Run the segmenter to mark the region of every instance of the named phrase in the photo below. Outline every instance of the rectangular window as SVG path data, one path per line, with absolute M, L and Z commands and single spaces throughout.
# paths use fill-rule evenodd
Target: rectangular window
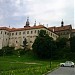
M 40 31 L 38 29 L 38 35 Z
M 11 34 L 14 35 L 14 33 Z
M 36 29 L 35 32 L 36 34 Z
M 31 31 L 31 35 L 33 32 L 34 31 Z
M 9 35 L 11 36 L 11 32 Z
M 16 34 L 17 36 L 17 31 Z
M 5 33 L 6 35 L 6 32 Z
M 29 31 L 27 31 L 27 34 L 29 34 Z
M 33 43 L 31 40 L 30 43 Z
M 19 32 L 19 35 L 21 35 L 21 32 Z
M 2 30 L 1 33 L 2 35 Z
M 25 34 L 25 32 L 22 33 Z
M 9 33 L 6 34 L 9 35 Z

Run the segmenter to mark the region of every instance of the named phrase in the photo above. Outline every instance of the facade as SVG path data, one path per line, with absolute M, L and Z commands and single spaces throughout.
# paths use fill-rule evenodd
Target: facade
M 72 35 L 72 37 L 75 36 L 75 29 L 72 29 L 71 37 Z
M 47 28 L 45 26 L 41 25 L 36 26 L 36 25 L 32 27 L 29 26 L 28 21 L 25 23 L 28 25 L 23 27 L 25 28 L 10 28 L 4 27 L 0 27 L 0 49 L 5 46 L 12 46 L 16 48 L 14 49 L 22 48 L 23 42 L 26 37 L 27 41 L 27 44 L 28 48 L 32 48 L 32 44 L 33 44 L 36 37 L 37 37 L 40 30 L 46 30 L 47 34 L 49 34 L 49 36 L 53 38 L 55 41 L 59 36 L 57 34 L 51 31 Z
M 41 25 L 36 26 L 36 22 L 35 20 L 34 26 L 30 27 L 29 24 L 30 24 L 29 21 L 29 17 L 26 22 L 26 26 L 25 24 L 24 28 L 12 28 L 4 27 L 0 27 L 0 49 L 2 49 L 2 47 L 8 46 L 12 47 L 11 46 L 16 48 L 14 49 L 17 49 L 22 48 L 24 39 L 26 38 L 27 42 L 27 46 L 28 48 L 32 48 L 32 44 L 34 43 L 36 37 L 37 37 L 40 30 L 46 30 L 46 33 L 55 40 L 59 37 L 63 37 L 70 38 L 71 36 L 75 36 L 75 30 L 74 28 L 73 30 L 71 25 L 64 25 L 64 23 L 62 20 L 61 25 L 60 27 L 52 27 L 46 28 L 45 26 Z
M 72 30 L 72 26 L 70 25 L 64 25 L 64 22 L 62 20 L 61 25 L 60 27 L 49 27 L 48 29 L 54 32 L 60 36 L 58 37 L 62 37 L 69 38 L 71 37 Z

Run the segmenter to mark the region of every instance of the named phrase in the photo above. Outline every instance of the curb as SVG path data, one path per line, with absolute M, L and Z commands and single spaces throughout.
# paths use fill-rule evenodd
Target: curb
M 46 75 L 59 68 L 59 64 L 57 67 L 51 70 L 44 74 L 42 75 Z

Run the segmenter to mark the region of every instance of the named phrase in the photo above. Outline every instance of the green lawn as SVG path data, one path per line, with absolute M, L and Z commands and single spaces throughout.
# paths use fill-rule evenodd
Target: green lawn
M 54 62 L 53 60 L 52 65 L 50 69 L 50 61 L 48 60 L 41 60 L 34 58 L 35 57 L 29 54 L 19 57 L 17 56 L 8 56 L 0 57 L 0 75 L 41 75 L 56 67 L 58 67 L 56 66 L 60 63 L 55 61 Z

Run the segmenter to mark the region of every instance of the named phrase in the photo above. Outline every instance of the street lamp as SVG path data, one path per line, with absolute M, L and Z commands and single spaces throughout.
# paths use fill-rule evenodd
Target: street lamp
M 52 57 L 52 46 L 51 44 L 50 56 L 50 69 L 51 67 L 52 58 L 51 60 Z
M 18 57 L 20 57 L 20 52 L 18 50 Z
M 5 55 L 5 49 L 3 52 L 3 58 Z

